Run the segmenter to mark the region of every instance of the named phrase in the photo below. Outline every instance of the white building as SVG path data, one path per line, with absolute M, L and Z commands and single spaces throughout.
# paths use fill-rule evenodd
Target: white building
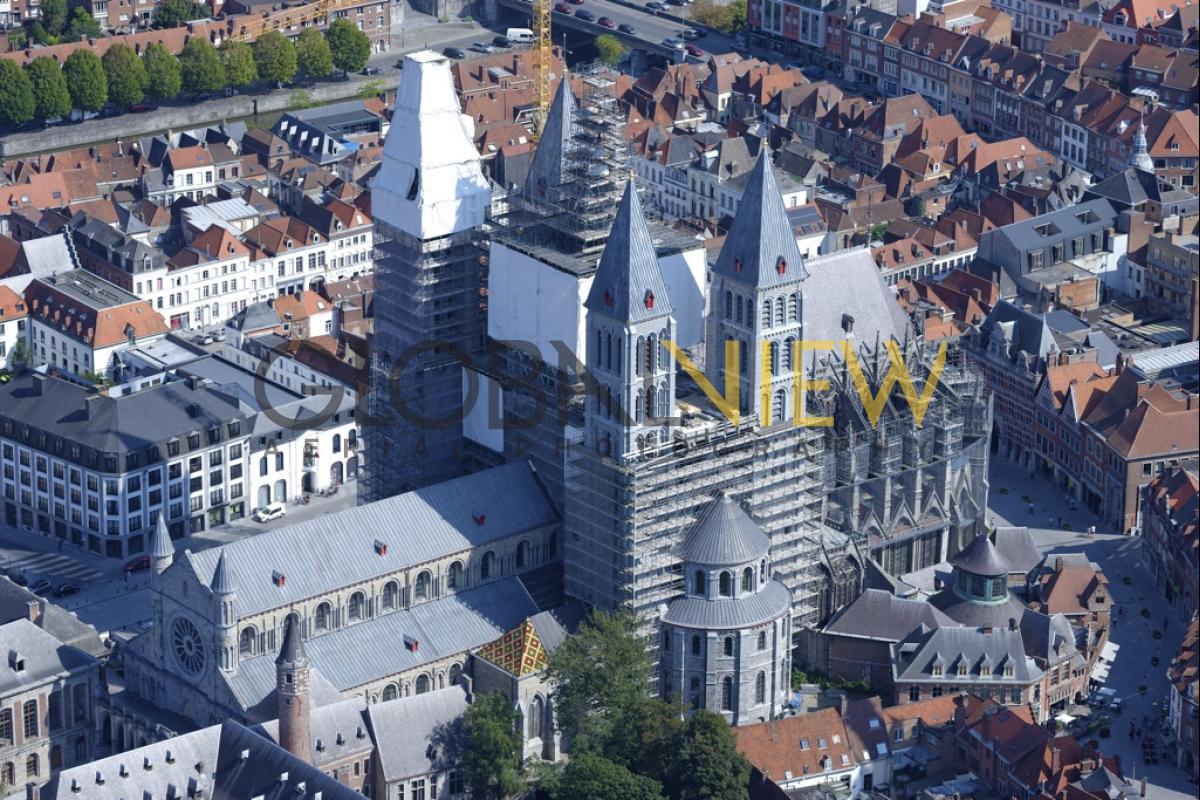
M 27 313 L 24 298 L 6 286 L 0 284 L 0 371 L 8 368 L 10 359 L 19 342 L 24 342 L 26 337 L 26 323 Z

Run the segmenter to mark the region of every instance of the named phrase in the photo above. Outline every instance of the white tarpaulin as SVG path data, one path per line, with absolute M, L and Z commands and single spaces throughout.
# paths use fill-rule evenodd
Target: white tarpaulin
M 1110 641 L 1106 641 L 1102 648 L 1099 658 L 1111 664 L 1113 662 L 1120 647 L 1119 645 Z
M 1055 717 L 1056 721 L 1064 725 L 1068 725 L 1075 721 L 1076 717 L 1073 716 L 1064 712 Z

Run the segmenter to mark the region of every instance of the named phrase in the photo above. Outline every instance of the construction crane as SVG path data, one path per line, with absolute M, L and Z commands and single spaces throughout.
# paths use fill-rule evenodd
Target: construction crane
M 362 4 L 362 0 L 318 0 L 314 2 L 261 15 L 241 15 L 230 20 L 231 33 L 230 38 L 241 41 L 253 41 L 265 33 L 276 30 L 286 33 L 293 26 L 302 27 L 311 22 L 316 22 L 333 16 L 336 12 L 351 9 Z
M 552 40 L 552 13 L 554 0 L 533 0 L 531 12 L 531 26 L 535 36 L 534 95 L 538 110 L 535 133 L 540 135 L 547 118 L 551 102 Z

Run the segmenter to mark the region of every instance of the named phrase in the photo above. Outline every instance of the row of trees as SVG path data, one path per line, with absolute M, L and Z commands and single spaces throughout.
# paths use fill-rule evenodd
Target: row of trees
M 335 67 L 345 72 L 362 70 L 370 54 L 369 38 L 347 19 L 338 19 L 323 34 L 315 28 L 305 28 L 294 44 L 277 30 L 266 33 L 252 44 L 226 39 L 218 49 L 204 38 L 190 38 L 178 57 L 157 42 L 148 46 L 141 56 L 125 44 L 113 44 L 100 59 L 88 48 L 79 48 L 61 65 L 49 55 L 36 58 L 24 69 L 9 59 L 0 59 L 0 125 L 13 126 L 30 121 L 64 118 L 74 109 L 97 113 L 109 102 L 122 111 L 147 99 L 158 101 L 172 98 L 182 90 L 190 94 L 214 93 L 229 87 L 239 90 L 261 79 L 275 84 L 291 82 L 298 73 L 310 78 L 328 77 Z
M 570 764 L 564 769 L 547 766 L 532 776 L 523 772 L 518 714 L 506 698 L 498 694 L 482 697 L 469 707 L 464 722 L 463 769 L 477 800 L 500 800 L 517 794 L 533 782 L 554 800 L 745 800 L 750 766 L 737 749 L 731 729 L 721 716 L 704 710 L 688 713 L 680 704 L 647 697 L 651 668 L 644 641 L 637 635 L 637 619 L 630 613 L 605 614 L 597 611 L 552 656 L 549 674 L 555 684 L 554 705 L 558 727 L 571 745 Z
M 81 5 L 69 10 L 67 0 L 42 0 L 39 18 L 26 22 L 23 28 L 9 30 L 7 37 L 9 50 L 23 49 L 31 43 L 35 44 L 50 45 L 79 41 L 85 38 L 95 39 L 103 35 L 100 25 L 90 13 Z

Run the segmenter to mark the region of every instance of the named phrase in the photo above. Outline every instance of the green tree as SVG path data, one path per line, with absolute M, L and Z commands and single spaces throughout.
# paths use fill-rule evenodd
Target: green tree
M 34 118 L 35 110 L 35 102 L 32 84 L 26 71 L 14 61 L 7 59 L 0 59 L 0 126 L 11 127 L 28 121 Z
M 331 49 L 326 39 L 316 28 L 311 27 L 304 30 L 297 39 L 295 46 L 298 71 L 311 78 L 321 78 L 329 75 L 333 69 Z
M 519 791 L 524 784 L 521 766 L 522 738 L 518 730 L 519 715 L 507 698 L 499 693 L 491 693 L 477 698 L 466 711 L 464 717 L 464 744 L 462 764 L 473 798 L 501 800 Z
M 200 37 L 194 37 L 187 42 L 179 57 L 182 87 L 185 91 L 195 94 L 217 92 L 226 85 L 226 77 L 219 54 L 207 39 Z
M 50 56 L 41 56 L 33 60 L 26 69 L 31 83 L 35 108 L 34 117 L 41 120 L 64 118 L 71 112 L 71 98 L 65 78 L 57 61 Z
M 71 13 L 69 24 L 63 39 L 70 41 L 79 41 L 86 38 L 95 39 L 103 37 L 103 32 L 99 23 L 83 6 L 76 6 Z
M 186 0 L 165 0 L 153 11 L 152 22 L 155 28 L 171 28 L 181 26 L 192 20 L 208 17 L 208 11 L 206 6 Z
M 31 354 L 23 339 L 18 339 L 8 358 L 8 364 L 11 372 L 22 372 L 29 364 L 31 360 Z
M 181 68 L 178 58 L 160 43 L 156 42 L 149 45 L 144 52 L 142 58 L 147 78 L 146 91 L 149 96 L 159 100 L 171 98 L 178 94 L 181 88 Z
M 102 59 L 105 75 L 107 79 L 109 100 L 122 109 L 126 109 L 143 99 L 147 80 L 146 71 L 141 60 L 132 48 L 124 44 L 115 44 L 105 52 Z
M 603 34 L 595 38 L 595 44 L 600 60 L 608 64 L 615 66 L 620 62 L 626 52 L 626 48 L 616 37 L 609 34 Z
M 38 44 L 49 45 L 58 43 L 58 37 L 49 33 L 43 23 L 39 18 L 31 22 L 25 27 L 29 38 L 33 43 Z
M 736 747 L 736 742 L 730 727 L 720 715 L 701 709 L 689 719 L 684 738 L 673 763 L 672 795 L 680 800 L 742 800 L 746 799 L 750 770 L 749 763 Z
M 40 16 L 45 29 L 50 35 L 59 36 L 67 27 L 69 10 L 67 0 L 42 0 Z
M 228 84 L 236 88 L 244 87 L 254 82 L 258 77 L 257 67 L 254 59 L 253 52 L 249 44 L 231 39 L 225 39 L 220 48 L 220 55 Z
M 729 4 L 730 22 L 729 33 L 736 33 L 745 29 L 747 25 L 747 4 L 746 0 L 732 0 Z
M 653 779 L 662 784 L 670 796 L 674 764 L 685 737 L 684 708 L 676 702 L 666 702 L 651 698 L 644 698 L 625 727 L 625 733 L 617 738 L 610 748 L 609 757 L 636 773 Z
M 280 31 L 269 31 L 254 42 L 253 52 L 260 78 L 275 83 L 286 83 L 292 80 L 297 70 L 297 58 L 294 46 Z
M 98 112 L 108 100 L 108 87 L 106 75 L 101 61 L 89 48 L 78 48 L 68 57 L 63 67 L 63 71 L 74 108 L 89 112 Z
M 664 800 L 661 788 L 657 781 L 631 772 L 626 768 L 593 753 L 583 752 L 574 755 L 561 776 L 556 781 L 551 794 L 552 800 L 611 800 L 616 797 L 625 800 Z
M 371 51 L 370 39 L 346 18 L 336 20 L 329 26 L 326 35 L 331 51 L 333 64 L 345 73 L 361 71 L 366 65 Z
M 629 611 L 621 610 L 611 614 L 595 610 L 574 635 L 566 639 L 555 652 L 550 662 L 549 675 L 556 686 L 554 694 L 560 729 L 567 737 L 594 748 L 598 752 L 605 752 L 615 737 L 621 735 L 622 725 L 633 721 L 644 700 L 650 675 L 650 666 L 645 643 L 637 633 L 638 619 Z
M 713 0 L 694 0 L 691 12 L 692 19 L 701 24 L 731 34 L 743 29 L 746 23 L 746 0 L 733 0 L 725 5 Z
M 15 52 L 24 49 L 28 42 L 29 38 L 23 28 L 13 28 L 8 31 L 7 38 L 8 52 Z

